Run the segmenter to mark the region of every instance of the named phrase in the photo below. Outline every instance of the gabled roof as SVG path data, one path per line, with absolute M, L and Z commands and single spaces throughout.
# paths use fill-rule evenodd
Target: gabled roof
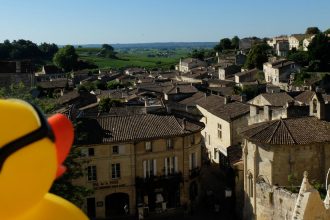
M 301 118 L 295 118 L 283 119 L 261 123 L 255 124 L 250 126 L 246 129 L 241 132 L 241 135 L 250 141 L 255 142 L 278 145 L 289 144 L 287 145 L 302 144 L 307 144 L 325 142 L 330 142 L 330 123 L 313 117 L 305 117 Z
M 142 115 L 118 116 L 110 116 L 100 117 L 96 118 L 97 121 L 103 130 L 104 130 L 103 143 L 118 142 L 122 142 L 143 140 L 165 138 L 186 135 L 191 133 L 200 131 L 204 126 L 198 122 L 194 122 L 186 120 L 183 123 L 183 120 L 172 115 L 161 115 L 146 114 Z
M 218 96 L 214 95 L 210 95 L 210 96 L 205 97 L 198 100 L 196 102 L 197 105 L 203 108 L 212 114 L 226 121 L 230 122 L 240 117 L 249 113 L 250 109 L 249 105 L 239 102 L 236 101 L 225 104 L 225 97 Z
M 164 93 L 166 94 L 170 94 L 187 93 L 195 93 L 199 91 L 193 86 L 191 85 L 176 85 L 168 88 L 166 88 L 164 89 Z
M 198 100 L 205 97 L 206 95 L 206 94 L 202 92 L 198 92 L 196 93 L 190 97 L 187 98 L 182 100 L 183 101 L 179 101 L 180 104 L 187 105 L 192 105 L 192 106 L 196 104 L 197 100 Z
M 295 100 L 299 102 L 303 103 L 307 105 L 309 105 L 309 104 L 312 99 L 312 97 L 316 94 L 314 93 L 316 92 L 307 90 L 303 92 L 295 97 Z
M 283 106 L 287 104 L 287 102 L 290 102 L 294 100 L 293 98 L 286 93 L 285 92 L 282 92 L 278 93 L 267 93 L 259 94 L 263 97 L 269 102 L 271 106 Z

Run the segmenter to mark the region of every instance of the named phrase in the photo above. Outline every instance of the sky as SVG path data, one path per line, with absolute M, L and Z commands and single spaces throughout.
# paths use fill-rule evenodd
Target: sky
M 323 30 L 330 28 L 330 0 L 196 0 L 0 0 L 0 41 L 7 39 L 11 40 L 24 39 L 30 40 L 36 43 L 46 42 L 64 45 L 66 44 L 123 43 L 172 42 L 215 42 L 225 37 L 231 38 L 236 35 L 241 38 L 250 36 L 269 37 L 285 34 L 303 33 L 307 27 L 316 26 Z

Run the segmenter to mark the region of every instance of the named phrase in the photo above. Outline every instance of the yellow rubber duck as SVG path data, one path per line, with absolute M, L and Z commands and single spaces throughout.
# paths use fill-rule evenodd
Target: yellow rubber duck
M 55 178 L 61 175 L 66 169 L 61 165 L 70 150 L 73 140 L 73 128 L 71 123 L 64 115 L 58 114 L 46 119 L 38 108 L 23 101 L 17 100 L 0 100 L 0 220 L 86 220 L 88 219 L 82 211 L 71 203 L 64 199 L 48 192 Z

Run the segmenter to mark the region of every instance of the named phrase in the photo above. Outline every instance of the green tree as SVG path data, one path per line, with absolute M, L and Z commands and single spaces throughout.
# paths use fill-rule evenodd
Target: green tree
M 54 44 L 43 43 L 38 46 L 38 47 L 41 52 L 42 56 L 47 59 L 51 60 L 56 52 L 59 50 L 57 45 L 53 43 Z
M 236 49 L 240 48 L 239 47 L 239 45 L 240 39 L 237 37 L 239 36 L 234 36 L 231 41 L 231 48 Z
M 104 112 L 109 112 L 111 107 L 117 106 L 121 106 L 121 104 L 120 100 L 108 98 L 103 98 L 105 99 L 101 99 L 99 103 L 99 111 Z
M 305 32 L 305 34 L 317 34 L 321 33 L 321 32 L 318 27 L 308 27 Z
M 220 40 L 219 44 L 217 44 L 214 48 L 214 50 L 218 52 L 222 52 L 223 50 L 227 50 L 232 48 L 231 41 L 229 38 L 224 38 Z
M 116 81 L 117 80 L 113 80 L 107 83 L 107 88 L 109 89 L 113 89 L 122 88 L 123 87 L 120 82 Z
M 84 201 L 87 196 L 91 195 L 92 190 L 87 188 L 83 186 L 74 185 L 73 180 L 80 178 L 84 176 L 84 166 L 88 161 L 83 159 L 82 160 L 83 156 L 79 149 L 73 147 L 73 148 L 63 164 L 67 167 L 67 171 L 59 178 L 55 180 L 50 190 L 50 192 L 55 194 L 73 203 L 79 207 L 83 205 Z
M 31 95 L 30 90 L 30 89 L 26 87 L 23 83 L 20 83 L 11 85 L 7 88 L 1 88 L 0 91 L 0 98 L 10 98 L 21 99 L 34 104 L 38 106 L 46 113 L 50 113 L 54 111 L 57 107 L 56 101 L 54 99 L 46 98 L 35 98 Z
M 194 49 L 191 54 L 190 56 L 193 58 L 198 58 L 196 59 L 204 60 L 205 56 L 204 50 L 200 49 L 201 50 Z
M 319 70 L 317 71 L 325 71 L 329 69 L 330 55 L 330 46 L 329 37 L 322 33 L 320 33 L 315 36 L 308 47 L 308 51 L 309 59 L 312 61 L 318 61 L 319 63 Z
M 256 68 L 261 69 L 262 69 L 263 63 L 267 62 L 268 60 L 268 58 L 267 53 L 270 48 L 267 44 L 262 43 L 260 44 L 255 44 L 251 49 L 247 56 L 246 63 L 245 61 L 244 67 L 248 69 Z
M 78 61 L 78 56 L 76 53 L 75 49 L 72 45 L 68 45 L 60 49 L 59 50 L 54 56 L 53 61 L 58 67 L 62 68 L 66 71 L 70 71 L 74 69 L 75 69 L 76 66 Z
M 330 28 L 328 29 L 325 31 L 324 30 L 324 34 L 328 35 L 329 33 L 330 35 Z
M 98 56 L 110 58 L 115 59 L 117 59 L 116 54 L 116 52 L 115 52 L 113 47 L 111 45 L 107 44 L 103 44 L 101 50 L 98 54 Z
M 290 51 L 288 55 L 288 59 L 293 61 L 303 66 L 305 66 L 309 64 L 309 59 L 308 52 L 306 51 Z

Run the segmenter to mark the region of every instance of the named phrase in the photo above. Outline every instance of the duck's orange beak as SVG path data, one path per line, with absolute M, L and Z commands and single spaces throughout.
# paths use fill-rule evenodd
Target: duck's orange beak
M 66 158 L 70 151 L 73 142 L 74 136 L 74 131 L 73 126 L 71 122 L 67 117 L 62 114 L 56 114 L 48 118 L 48 122 L 50 125 L 53 131 L 55 138 L 55 144 L 57 153 L 58 169 L 56 175 L 56 179 L 60 176 L 66 171 L 66 167 L 62 165 L 62 164 Z

